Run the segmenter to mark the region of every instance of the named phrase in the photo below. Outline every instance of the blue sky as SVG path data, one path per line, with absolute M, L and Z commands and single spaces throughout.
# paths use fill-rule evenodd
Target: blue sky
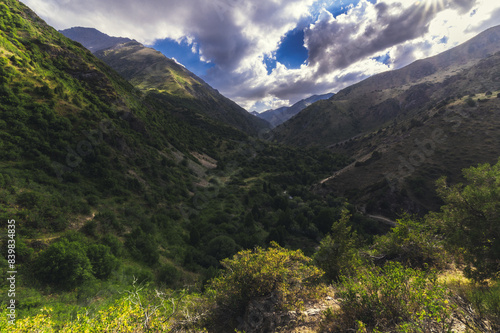
M 57 30 L 78 26 L 95 28 L 111 36 L 129 37 L 158 50 L 181 63 L 222 93 L 250 111 L 257 111 L 289 105 L 315 94 L 335 92 L 374 74 L 404 66 L 416 60 L 437 54 L 461 43 L 490 27 L 500 24 L 500 1 L 496 0 L 227 0 L 186 0 L 181 2 L 172 0 L 21 0 Z
M 344 1 L 318 1 L 315 5 L 311 6 L 311 16 L 301 21 L 294 29 L 289 31 L 282 38 L 278 47 L 272 56 L 266 56 L 264 60 L 269 75 L 276 66 L 277 62 L 281 63 L 289 69 L 298 69 L 302 64 L 306 63 L 308 56 L 308 51 L 304 44 L 304 29 L 318 18 L 319 14 L 322 9 L 327 9 L 335 18 L 339 15 L 347 13 L 349 9 L 358 4 L 360 0 L 348 0 Z M 166 39 L 158 40 L 149 46 L 161 52 L 169 58 L 174 58 L 184 65 L 197 75 L 201 77 L 206 77 L 207 71 L 216 64 L 200 60 L 199 50 L 195 47 L 194 48 L 185 40 L 178 41 L 168 38 Z M 376 0 L 368 0 L 372 3 L 376 3 Z
M 192 72 L 199 76 L 205 76 L 208 70 L 214 67 L 214 63 L 202 61 L 197 48 L 192 46 L 185 40 L 178 42 L 172 39 L 166 39 L 156 40 L 153 44 L 149 46 L 161 52 L 167 57 L 176 59 L 177 61 L 181 63 Z

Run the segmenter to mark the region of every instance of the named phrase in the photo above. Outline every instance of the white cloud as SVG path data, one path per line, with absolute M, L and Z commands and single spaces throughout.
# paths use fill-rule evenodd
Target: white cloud
M 353 1 L 345 2 L 349 9 L 346 13 L 335 17 L 322 8 L 340 4 L 340 0 L 187 0 L 183 1 L 165 0 L 22 0 L 58 30 L 78 26 L 93 27 L 109 35 L 129 37 L 150 45 L 156 39 L 171 38 L 179 41 L 186 40 L 200 55 L 202 59 L 215 65 L 206 76 L 207 81 L 224 94 L 246 108 L 274 108 L 316 94 L 334 92 L 367 76 L 406 65 L 419 58 L 437 54 L 470 38 L 481 31 L 500 23 L 500 1 L 493 0 L 379 0 L 374 4 L 366 0 L 361 0 L 352 6 Z M 309 53 L 308 63 L 297 69 L 289 69 L 279 63 L 269 75 L 264 62 L 265 56 L 272 57 L 285 33 L 308 20 L 312 22 L 305 30 L 305 43 Z M 389 54 L 390 61 L 387 66 L 374 60 L 373 56 Z M 442 42 L 443 37 L 447 37 L 447 43 Z

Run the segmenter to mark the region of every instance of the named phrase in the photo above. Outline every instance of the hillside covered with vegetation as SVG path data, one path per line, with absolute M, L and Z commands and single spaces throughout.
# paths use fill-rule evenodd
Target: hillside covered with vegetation
M 185 99 L 157 91 L 141 91 L 77 43 L 58 33 L 17 0 L 0 0 L 0 223 L 2 229 L 0 270 L 1 332 L 284 332 L 303 331 L 316 332 L 412 332 L 451 331 L 490 332 L 500 329 L 500 288 L 498 284 L 500 249 L 500 162 L 464 169 L 463 186 L 442 178 L 436 185 L 441 207 L 424 216 L 401 215 L 394 226 L 368 217 L 342 196 L 314 190 L 316 184 L 356 161 L 347 154 L 316 148 L 298 148 L 272 143 L 196 111 L 193 102 L 187 108 Z M 16 269 L 14 285 L 9 271 Z M 8 305 L 15 304 L 15 319 Z
M 264 134 L 271 126 L 268 122 L 249 113 L 234 102 L 224 96 L 174 59 L 169 59 L 160 52 L 145 46 L 138 42 L 121 38 L 110 37 L 94 29 L 77 27 L 61 31 L 61 33 L 74 40 L 81 43 L 138 89 L 163 103 L 168 103 L 169 107 L 183 114 L 188 113 L 195 113 L 235 127 L 250 135 Z

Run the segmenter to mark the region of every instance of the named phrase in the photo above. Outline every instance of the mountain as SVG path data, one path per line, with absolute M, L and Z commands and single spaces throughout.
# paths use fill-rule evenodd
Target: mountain
M 328 94 L 318 95 L 314 95 L 300 101 L 289 107 L 282 107 L 277 109 L 269 110 L 265 111 L 261 113 L 251 113 L 265 120 L 275 127 L 285 122 L 290 119 L 304 109 L 310 105 L 318 101 L 331 98 L 335 94 L 330 93 Z
M 0 215 L 3 222 L 16 220 L 16 267 L 19 271 L 16 287 L 25 291 L 16 298 L 16 309 L 32 311 L 32 295 L 37 294 L 36 307 L 41 307 L 55 295 L 66 293 L 71 296 L 55 304 L 63 311 L 84 304 L 95 304 L 138 282 L 178 288 L 203 282 L 214 277 L 222 259 L 230 257 L 242 249 L 251 249 L 275 241 L 313 253 L 319 235 L 330 230 L 331 218 L 340 215 L 341 203 L 328 205 L 329 211 L 320 216 L 322 201 L 308 190 L 311 185 L 346 165 L 350 159 L 324 150 L 277 146 L 248 135 L 234 127 L 207 116 L 202 109 L 227 106 L 229 114 L 238 115 L 232 105 L 191 77 L 193 86 L 192 97 L 181 96 L 155 89 L 140 91 L 79 43 L 69 39 L 49 26 L 18 0 L 0 0 Z M 142 54 L 152 55 L 153 65 L 168 66 L 168 61 L 149 49 L 128 42 L 124 44 Z M 196 94 L 205 91 L 214 104 L 204 105 Z M 186 72 L 180 72 L 176 78 L 180 82 L 188 79 Z M 0 247 L 6 249 L 8 238 L 2 238 Z M 33 312 L 19 312 L 29 317 Z M 6 269 L 4 257 L 0 263 Z
M 118 44 L 133 41 L 129 38 L 117 37 L 111 37 L 93 28 L 75 27 L 60 31 L 65 36 L 82 44 L 82 45 L 93 53 L 112 47 Z
M 274 129 L 274 136 L 278 142 L 296 145 L 315 145 L 326 146 L 347 140 L 360 134 L 380 129 L 396 119 L 409 119 L 419 111 L 452 95 L 459 93 L 465 94 L 482 90 L 487 91 L 489 86 L 493 86 L 497 79 L 490 74 L 486 76 L 485 80 L 488 84 L 476 82 L 476 86 L 465 84 L 461 85 L 460 91 L 436 91 L 429 89 L 429 85 L 447 85 L 459 78 L 462 71 L 470 68 L 486 57 L 500 51 L 500 27 L 494 27 L 484 32 L 467 42 L 443 53 L 433 57 L 417 61 L 403 68 L 375 75 L 359 83 L 341 90 L 330 99 L 314 103 L 288 122 Z
M 233 126 L 251 135 L 256 135 L 261 131 L 269 128 L 269 123 L 252 115 L 232 101 L 225 97 L 183 66 L 175 61 L 166 57 L 160 52 L 144 46 L 138 42 L 129 40 L 123 42 L 103 34 L 94 29 L 76 28 L 60 31 L 69 37 L 73 36 L 74 40 L 90 47 L 89 49 L 95 49 L 94 54 L 114 69 L 137 88 L 147 94 L 156 95 L 156 100 L 162 100 L 166 103 L 178 107 L 182 107 L 192 112 L 201 113 L 211 118 Z M 103 39 L 111 42 L 106 49 L 99 48 Z M 109 47 L 113 40 L 117 42 Z
M 159 201 L 174 205 L 187 199 L 191 188 L 200 181 L 206 168 L 199 162 L 206 157 L 216 165 L 212 158 L 218 158 L 217 146 L 227 141 L 241 141 L 248 137 L 240 131 L 207 118 L 198 118 L 196 128 L 175 115 L 183 109 L 167 108 L 144 96 L 112 69 L 79 44 L 65 37 L 44 22 L 29 9 L 16 0 L 2 1 L 0 60 L 0 136 L 0 185 L 11 188 L 10 199 L 2 202 L 4 211 L 15 217 L 28 207 L 31 215 L 23 219 L 27 229 L 40 233 L 64 230 L 70 223 L 93 211 L 103 210 L 102 202 L 119 197 L 121 202 L 134 201 L 138 206 L 147 203 L 155 207 Z M 108 202 L 105 206 L 116 210 L 116 205 Z M 28 205 L 24 197 L 31 198 Z
M 500 53 L 481 60 L 447 83 L 429 83 L 428 89 L 445 96 L 446 91 L 497 89 L 448 98 L 419 111 L 412 117 L 330 147 L 354 155 L 357 160 L 324 149 L 283 146 L 260 140 L 202 114 L 183 98 L 156 91 L 143 93 L 81 45 L 58 33 L 18 0 L 0 0 L 0 218 L 6 231 L 1 239 L 0 282 L 4 302 L 0 331 L 16 333 L 31 331 L 50 332 L 276 332 L 309 332 L 380 331 L 391 332 L 409 328 L 441 331 L 445 330 L 499 331 L 498 309 L 486 305 L 498 299 L 498 233 L 500 164 L 466 170 L 468 187 L 443 188 L 443 210 L 422 220 L 407 216 L 392 230 L 385 224 L 395 225 L 389 218 L 363 215 L 370 207 L 386 209 L 396 201 L 378 201 L 386 185 L 395 199 L 416 197 L 429 201 L 425 180 L 440 173 L 456 175 L 453 168 L 498 156 L 499 107 L 498 78 Z M 384 172 L 387 182 L 343 191 L 356 205 L 332 194 L 346 184 L 359 185 Z M 465 284 L 449 283 L 450 265 L 462 267 L 465 279 L 453 272 Z M 399 188 L 399 179 L 412 178 L 410 188 Z M 366 193 L 372 198 L 365 207 L 359 202 Z M 398 157 L 400 168 L 391 166 Z
M 291 144 L 325 145 L 335 152 L 344 153 L 356 159 L 351 165 L 319 183 L 316 187 L 317 193 L 345 196 L 362 211 L 374 215 L 395 217 L 401 210 L 421 214 L 439 207 L 440 202 L 436 195 L 434 182 L 444 174 L 453 184 L 462 181 L 461 170 L 477 163 L 496 163 L 500 149 L 500 97 L 500 33 L 500 27 L 495 27 L 484 32 L 464 44 L 434 57 L 418 61 L 402 69 L 377 75 L 343 90 L 328 100 L 315 103 L 275 130 L 275 136 L 279 141 Z

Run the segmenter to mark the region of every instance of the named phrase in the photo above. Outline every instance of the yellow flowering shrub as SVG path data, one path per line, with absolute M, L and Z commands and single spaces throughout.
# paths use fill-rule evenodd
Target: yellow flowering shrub
M 53 319 L 51 315 L 52 309 L 43 308 L 39 314 L 16 320 L 14 325 L 11 325 L 5 320 L 0 321 L 0 332 L 21 333 L 53 333 L 51 332 L 70 333 L 80 332 L 89 333 L 126 333 L 149 332 L 166 332 L 170 330 L 172 323 L 166 315 L 164 308 L 157 307 L 153 309 L 153 304 L 142 304 L 135 302 L 130 297 L 123 297 L 110 306 L 93 314 L 83 311 L 77 315 L 76 321 L 61 323 Z M 5 310 L 2 310 L 1 316 L 6 316 Z
M 306 256 L 299 250 L 294 251 L 283 248 L 273 242 L 269 249 L 256 248 L 254 251 L 248 250 L 241 251 L 232 258 L 225 259 L 221 262 L 225 269 L 224 273 L 219 277 L 211 281 L 210 288 L 215 295 L 216 306 L 220 312 L 233 317 L 242 314 L 250 301 L 260 298 L 271 297 L 278 310 L 295 308 L 300 306 L 307 292 L 312 290 L 308 286 L 317 282 L 323 274 L 321 270 L 311 264 L 312 259 Z

